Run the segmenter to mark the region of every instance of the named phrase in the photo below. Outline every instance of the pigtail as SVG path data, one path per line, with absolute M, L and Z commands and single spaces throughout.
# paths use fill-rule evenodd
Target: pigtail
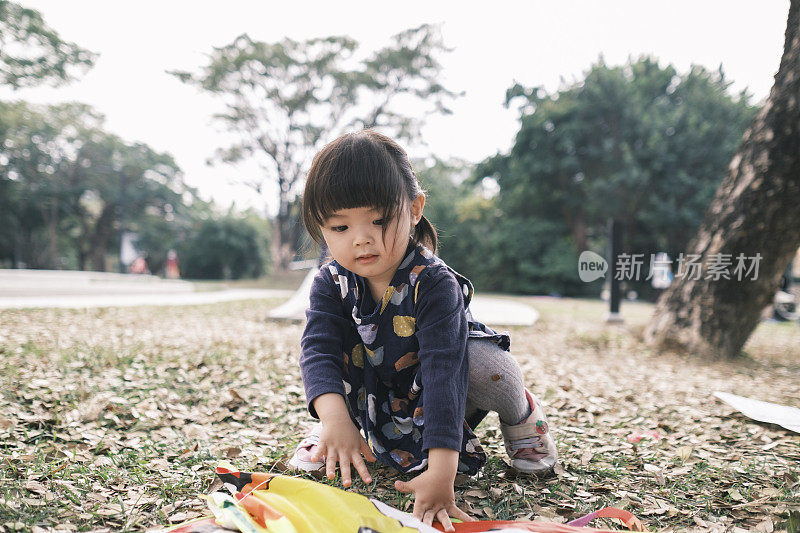
M 435 254 L 437 253 L 438 245 L 438 239 L 436 229 L 428 219 L 423 215 L 416 225 L 413 237 L 414 242 L 425 245 L 427 247 Z

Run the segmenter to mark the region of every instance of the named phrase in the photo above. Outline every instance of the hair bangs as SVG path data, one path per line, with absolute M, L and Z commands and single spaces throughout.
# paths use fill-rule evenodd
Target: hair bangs
M 340 210 L 363 207 L 374 208 L 382 214 L 384 237 L 387 228 L 411 202 L 420 195 L 424 195 L 406 152 L 395 142 L 381 133 L 368 129 L 342 135 L 328 144 L 315 156 L 308 174 L 303 197 L 302 212 L 303 222 L 312 238 L 320 244 L 323 240 L 321 228 L 330 216 Z M 415 243 L 427 245 L 436 253 L 438 241 L 436 230 L 426 217 L 422 216 L 412 233 L 411 238 Z
M 387 224 L 398 215 L 404 204 L 398 204 L 398 199 L 406 196 L 404 178 L 396 163 L 385 147 L 368 137 L 352 134 L 344 138 L 337 150 L 322 150 L 312 165 L 312 169 L 309 173 L 309 181 L 304 200 L 306 204 L 304 210 L 316 226 L 322 226 L 329 217 L 339 210 L 363 207 L 373 208 L 381 212 L 385 229 Z

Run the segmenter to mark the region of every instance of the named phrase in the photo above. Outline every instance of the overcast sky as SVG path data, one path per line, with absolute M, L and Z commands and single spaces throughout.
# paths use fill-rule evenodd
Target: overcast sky
M 467 92 L 451 106 L 455 114 L 430 120 L 422 132 L 431 152 L 443 158 L 456 157 L 474 162 L 510 147 L 517 130 L 517 113 L 502 106 L 505 91 L 514 81 L 555 91 L 563 81 L 575 81 L 602 55 L 609 66 L 624 63 L 628 57 L 649 54 L 684 71 L 693 63 L 715 70 L 721 63 L 736 92 L 746 87 L 759 101 L 767 96 L 780 60 L 789 0 L 674 0 L 670 2 L 597 0 L 457 2 L 453 1 L 357 2 L 305 1 L 301 2 L 239 1 L 214 2 L 149 0 L 130 2 L 99 0 L 15 0 L 42 12 L 47 23 L 67 39 L 100 54 L 96 66 L 77 82 L 57 89 L 0 90 L 0 99 L 19 98 L 37 102 L 83 101 L 105 114 L 107 129 L 129 141 L 144 141 L 156 150 L 170 152 L 184 171 L 188 183 L 199 188 L 202 195 L 226 206 L 235 200 L 238 207 L 263 206 L 250 189 L 232 184 L 238 177 L 250 178 L 254 167 L 207 166 L 204 161 L 227 142 L 211 118 L 219 103 L 167 74 L 165 70 L 196 70 L 214 46 L 224 46 L 245 31 L 255 39 L 273 43 L 287 37 L 298 39 L 346 34 L 360 43 L 364 52 L 386 46 L 391 35 L 423 23 L 440 23 L 445 44 L 455 50 L 439 58 L 444 67 L 442 83 L 451 90 Z

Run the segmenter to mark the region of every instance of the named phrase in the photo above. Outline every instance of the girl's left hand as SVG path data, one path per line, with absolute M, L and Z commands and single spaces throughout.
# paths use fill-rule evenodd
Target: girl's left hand
M 445 531 L 454 532 L 455 530 L 450 520 L 449 515 L 464 521 L 475 521 L 471 517 L 461 510 L 455 504 L 453 481 L 453 477 L 430 467 L 426 471 L 407 482 L 395 481 L 395 488 L 402 493 L 415 493 L 415 499 L 412 515 L 430 526 L 435 518 L 443 525 Z

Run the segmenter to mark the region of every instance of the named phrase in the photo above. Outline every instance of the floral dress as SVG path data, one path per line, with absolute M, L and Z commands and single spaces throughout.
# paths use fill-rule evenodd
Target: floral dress
M 460 450 L 458 471 L 474 475 L 487 460 L 478 439 L 464 419 L 468 374 L 466 343 L 468 338 L 488 338 L 505 350 L 509 350 L 510 338 L 472 319 L 468 306 L 474 291 L 470 281 L 456 272 L 423 246 L 412 243 L 380 302 L 374 302 L 365 280 L 333 261 L 323 265 L 314 281 L 300 362 L 309 410 L 316 417 L 312 402 L 320 393 L 337 392 L 344 395 L 352 417 L 363 431 L 376 457 L 383 462 L 407 473 L 426 468 L 429 447 L 442 447 Z

